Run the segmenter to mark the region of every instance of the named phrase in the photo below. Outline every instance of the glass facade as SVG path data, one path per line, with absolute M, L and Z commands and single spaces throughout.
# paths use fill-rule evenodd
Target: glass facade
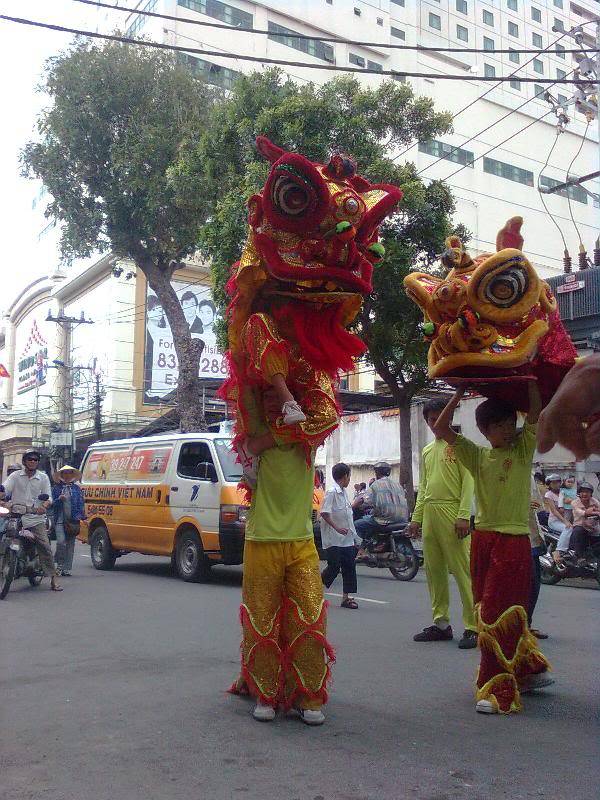
M 435 157 L 440 158 L 464 165 L 473 168 L 474 153 L 470 151 L 436 140 L 431 140 L 426 142 L 419 142 L 418 147 L 419 151 Z
M 236 27 L 253 27 L 253 15 L 218 0 L 178 0 L 178 5 L 199 13 L 209 16 Z
M 483 158 L 483 166 L 484 172 L 529 186 L 533 186 L 533 173 L 529 171 L 510 164 L 486 157 Z
M 331 63 L 335 63 L 335 59 L 334 48 L 329 44 L 319 40 L 311 39 L 299 38 L 297 31 L 290 29 L 269 21 L 268 26 L 268 38 L 317 58 Z

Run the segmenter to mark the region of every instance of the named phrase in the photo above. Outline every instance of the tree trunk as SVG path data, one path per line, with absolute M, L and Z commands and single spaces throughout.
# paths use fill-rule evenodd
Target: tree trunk
M 173 268 L 162 269 L 149 260 L 143 260 L 138 266 L 145 275 L 151 288 L 161 304 L 172 333 L 174 346 L 178 361 L 178 380 L 176 393 L 181 432 L 205 431 L 207 427 L 201 403 L 201 383 L 199 377 L 200 359 L 204 345 L 200 339 L 193 338 L 179 300 L 171 282 Z
M 399 404 L 400 450 L 400 483 L 404 486 L 409 507 L 409 511 L 413 509 L 415 500 L 412 461 L 412 443 L 411 420 L 411 404 L 409 400 Z

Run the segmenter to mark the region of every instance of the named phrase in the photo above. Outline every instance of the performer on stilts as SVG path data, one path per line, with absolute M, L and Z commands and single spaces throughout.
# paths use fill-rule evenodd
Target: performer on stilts
M 313 163 L 299 154 L 288 153 L 260 136 L 256 146 L 272 165 L 263 191 L 249 199 L 249 234 L 242 256 L 234 267 L 228 290 L 232 298 L 228 311 L 230 376 L 221 393 L 235 413 L 236 429 L 234 444 L 244 468 L 243 484 L 251 501 L 246 531 L 241 613 L 242 633 L 241 675 L 231 689 L 234 694 L 250 694 L 256 699 L 254 718 L 260 721 L 274 720 L 277 708 L 296 710 L 305 724 L 321 725 L 333 652 L 326 635 L 326 609 L 311 521 L 314 485 L 314 452 L 340 423 L 335 388 L 340 371 L 350 371 L 365 348 L 361 341 L 346 329 L 359 312 L 363 296 L 371 291 L 372 268 L 385 254 L 378 240 L 378 225 L 401 199 L 401 191 L 390 185 L 372 184 L 356 174 L 354 162 L 338 153 L 325 165 Z

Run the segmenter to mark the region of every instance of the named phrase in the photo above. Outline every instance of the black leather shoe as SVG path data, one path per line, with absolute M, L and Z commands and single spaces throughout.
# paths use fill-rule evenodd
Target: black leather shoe
M 414 636 L 413 640 L 417 642 L 449 641 L 453 639 L 453 632 L 451 626 L 449 626 L 444 630 L 442 630 L 435 625 L 426 628 L 420 633 Z

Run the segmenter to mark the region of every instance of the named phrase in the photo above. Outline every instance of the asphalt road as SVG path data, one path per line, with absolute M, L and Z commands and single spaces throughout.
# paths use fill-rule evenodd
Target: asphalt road
M 384 572 L 361 568 L 358 596 L 375 602 L 361 601 L 359 611 L 340 609 L 338 597 L 331 596 L 330 636 L 338 655 L 326 725 L 315 730 L 288 716 L 266 725 L 252 721 L 250 702 L 224 693 L 237 671 L 239 636 L 237 617 L 241 580 L 240 568 L 217 568 L 211 585 L 186 584 L 171 576 L 167 560 L 131 555 L 121 559 L 113 573 L 93 570 L 85 547 L 78 544 L 74 576 L 65 580 L 62 595 L 18 581 L 0 607 L 0 799 L 11 800 L 181 800 L 191 798 L 267 800 L 443 800 L 517 798 L 586 800 L 598 797 L 598 666 L 600 658 L 599 594 L 592 583 L 542 588 L 536 623 L 552 635 L 543 648 L 554 665 L 556 685 L 525 700 L 525 713 L 503 718 L 475 714 L 472 687 L 477 660 L 477 651 L 459 651 L 454 642 L 415 644 L 411 636 L 429 623 L 426 585 L 422 571 L 412 583 L 400 583 Z M 339 578 L 330 591 L 340 593 Z

